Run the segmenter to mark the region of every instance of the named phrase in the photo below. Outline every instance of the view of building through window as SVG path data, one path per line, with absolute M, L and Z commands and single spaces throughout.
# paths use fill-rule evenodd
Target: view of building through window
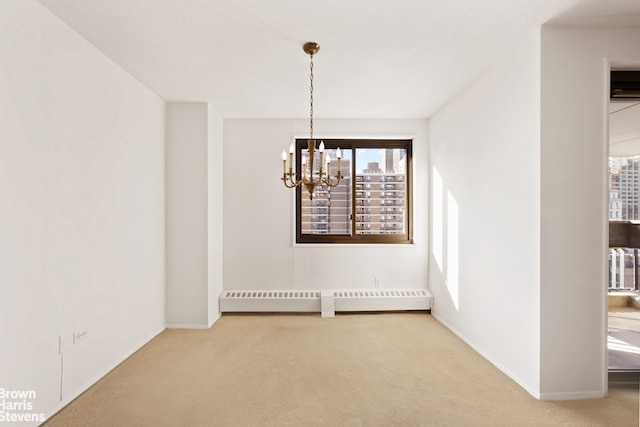
M 352 150 L 342 149 L 342 160 L 336 160 L 335 150 L 325 150 L 332 158 L 329 168 L 333 177 L 337 171 L 339 166 L 343 178 L 339 185 L 327 189 L 317 188 L 312 201 L 305 195 L 301 201 L 302 215 L 301 222 L 303 234 L 324 234 L 349 235 L 351 231 L 351 223 L 350 219 L 352 212 L 351 172 Z M 307 150 L 302 150 L 305 155 Z
M 355 180 L 355 198 L 356 234 L 406 234 L 405 224 L 406 150 L 394 148 L 389 149 L 357 149 L 358 159 Z M 351 164 L 350 154 L 347 159 L 341 160 L 341 170 L 345 177 L 337 187 L 317 190 L 313 200 L 302 199 L 302 230 L 304 234 L 351 234 L 352 201 L 350 172 Z M 332 160 L 331 171 L 337 171 L 338 160 Z M 376 156 L 378 161 L 369 161 L 364 164 L 360 159 L 373 160 Z M 346 157 L 352 150 L 344 150 Z
M 380 144 L 376 146 L 364 146 L 341 147 L 342 159 L 337 161 L 335 154 L 335 148 L 325 150 L 331 157 L 330 165 L 331 175 L 335 175 L 339 166 L 343 177 L 341 184 L 325 189 L 317 188 L 312 200 L 306 196 L 301 197 L 299 206 L 300 212 L 299 226 L 302 235 L 329 236 L 392 236 L 409 236 L 408 195 L 408 150 L 406 145 L 394 146 L 387 148 Z M 305 160 L 306 150 L 302 149 L 300 154 Z
M 640 182 L 639 170 L 640 162 L 640 156 L 631 157 L 609 157 L 609 221 L 631 221 L 640 220 L 640 202 L 639 198 Z M 609 288 L 626 288 L 633 287 L 636 280 L 634 265 L 634 249 L 628 248 L 609 248 Z
M 640 156 L 635 156 L 631 157 L 609 157 L 609 220 L 615 221 L 626 220 L 640 220 L 640 214 L 639 193 L 640 185 L 639 174 Z

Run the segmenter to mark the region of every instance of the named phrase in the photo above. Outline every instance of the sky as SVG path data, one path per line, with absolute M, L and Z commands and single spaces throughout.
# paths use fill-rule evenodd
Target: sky
M 369 162 L 377 162 L 381 165 L 381 149 L 358 149 L 356 154 L 357 154 L 356 172 L 358 173 L 367 168 Z M 342 156 L 343 160 L 352 160 L 351 150 L 342 150 Z M 327 150 L 333 160 L 336 160 L 335 150 Z
M 356 172 L 362 172 L 362 170 L 367 168 L 369 162 L 378 162 L 380 165 L 381 159 L 381 149 L 358 149 L 356 155 Z

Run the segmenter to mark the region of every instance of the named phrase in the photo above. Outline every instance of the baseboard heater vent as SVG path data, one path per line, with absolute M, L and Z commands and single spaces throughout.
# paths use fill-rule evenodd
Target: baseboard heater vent
M 335 312 L 360 311 L 384 311 L 407 310 L 430 310 L 433 298 L 430 292 L 426 290 L 375 290 L 371 291 L 363 290 L 355 291 L 335 291 L 334 296 Z
M 316 291 L 286 291 L 224 291 L 220 297 L 220 308 L 221 312 L 319 312 L 321 307 L 320 302 L 320 292 Z
M 424 310 L 431 310 L 433 295 L 427 290 L 341 290 L 319 291 L 315 290 L 303 291 L 280 290 L 276 291 L 247 291 L 224 291 L 220 297 L 220 312 L 322 312 L 324 316 L 328 310 L 338 312 L 373 311 Z

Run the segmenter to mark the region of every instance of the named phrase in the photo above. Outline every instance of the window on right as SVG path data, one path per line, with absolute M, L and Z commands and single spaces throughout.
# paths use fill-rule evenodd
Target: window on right
M 317 189 L 311 200 L 305 190 L 297 189 L 296 217 L 297 243 L 378 243 L 383 244 L 412 243 L 412 193 L 411 188 L 412 140 L 331 139 L 324 141 L 327 152 L 332 153 L 340 147 L 343 157 L 339 160 L 333 154 L 330 168 L 333 176 L 339 168 L 343 177 L 341 182 L 338 186 L 325 189 Z M 296 157 L 304 160 L 306 151 L 306 140 L 296 140 Z

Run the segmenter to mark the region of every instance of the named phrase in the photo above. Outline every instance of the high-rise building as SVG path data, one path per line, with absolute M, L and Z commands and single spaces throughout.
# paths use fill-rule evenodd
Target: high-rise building
M 355 179 L 355 222 L 357 234 L 398 234 L 405 233 L 406 178 L 404 170 L 404 158 L 394 153 L 401 150 L 382 150 L 381 157 L 385 170 L 381 168 L 378 162 L 369 162 L 367 168 L 356 174 Z M 351 234 L 351 209 L 352 199 L 350 178 L 348 174 L 337 187 L 317 190 L 312 201 L 305 197 L 302 201 L 302 234 Z M 341 170 L 350 171 L 350 160 L 341 160 Z M 337 160 L 332 160 L 331 169 L 337 168 Z
M 406 151 L 390 148 L 392 149 L 385 149 L 381 150 L 381 160 L 382 168 L 383 172 L 388 173 L 405 173 L 405 161 Z
M 370 162 L 365 170 L 356 175 L 356 233 L 363 234 L 391 234 L 404 233 L 405 217 L 405 175 L 403 170 L 400 174 L 395 172 L 393 155 L 386 155 L 391 152 L 400 150 L 383 150 L 381 154 L 386 171 L 381 169 L 378 162 Z M 397 159 L 396 168 L 398 168 L 399 159 Z
M 352 198 L 351 194 L 350 161 L 333 159 L 330 165 L 331 171 L 337 171 L 339 162 L 343 177 L 339 185 L 327 189 L 317 188 L 314 195 L 313 200 L 311 200 L 305 195 L 302 199 L 301 225 L 303 234 L 350 234 L 351 227 L 350 222 Z
M 609 172 L 610 176 L 609 185 L 609 220 L 640 220 L 640 175 L 639 177 L 640 156 L 633 157 L 613 157 L 609 158 Z

